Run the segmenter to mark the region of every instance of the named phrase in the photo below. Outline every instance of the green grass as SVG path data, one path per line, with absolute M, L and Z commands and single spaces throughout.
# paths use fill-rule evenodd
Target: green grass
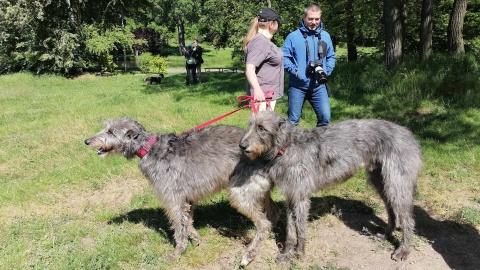
M 101 159 L 83 143 L 84 139 L 101 129 L 103 120 L 128 116 L 137 120 L 149 130 L 179 133 L 239 107 L 235 97 L 244 94 L 245 81 L 244 74 L 204 73 L 202 84 L 188 87 L 184 85 L 184 74 L 168 74 L 161 85 L 145 86 L 143 77 L 130 74 L 107 77 L 88 75 L 73 79 L 67 79 L 51 75 L 35 76 L 25 73 L 0 76 L 0 144 L 0 214 L 0 269 L 173 269 L 198 268 L 215 260 L 215 255 L 226 250 L 238 250 L 231 255 L 239 257 L 239 242 L 246 230 L 251 230 L 254 226 L 229 206 L 225 192 L 202 201 L 196 211 L 196 225 L 204 242 L 200 247 L 189 247 L 186 254 L 177 262 L 164 261 L 164 256 L 172 251 L 172 233 L 161 208 L 138 169 L 135 161 L 116 158 Z M 477 183 L 480 178 L 480 113 L 479 98 L 478 59 L 460 58 L 453 60 L 440 57 L 420 66 L 409 61 L 394 71 L 386 71 L 378 61 L 368 60 L 356 63 L 340 63 L 331 79 L 333 123 L 350 118 L 383 118 L 408 126 L 421 142 L 424 154 L 424 168 L 419 180 L 415 204 L 425 211 L 432 220 L 446 220 L 478 231 L 480 227 L 480 190 Z M 321 191 L 315 196 L 328 198 L 323 201 L 316 201 L 317 209 L 311 214 L 319 216 L 329 213 L 332 203 L 350 211 L 382 213 L 384 209 L 379 198 L 365 182 L 363 171 L 350 181 Z M 243 110 L 224 119 L 221 123 L 246 127 L 251 111 Z M 301 122 L 302 128 L 314 127 L 315 115 L 307 104 Z M 208 66 L 232 64 L 223 56 L 214 63 L 216 51 L 206 51 Z M 285 116 L 287 110 L 286 97 L 277 103 L 277 112 Z M 306 269 L 342 269 L 331 264 L 324 268 L 315 264 Z M 234 235 L 229 238 L 219 232 L 224 229 Z M 274 192 L 275 200 L 281 202 L 283 198 Z

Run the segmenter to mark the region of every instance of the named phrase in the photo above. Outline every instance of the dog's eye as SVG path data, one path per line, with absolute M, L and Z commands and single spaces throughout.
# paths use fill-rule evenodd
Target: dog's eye
M 265 129 L 263 125 L 257 125 L 258 132 L 259 131 L 263 131 L 261 132 L 265 131 Z
M 113 135 L 114 134 L 112 130 L 110 129 L 108 129 L 107 132 L 108 134 Z

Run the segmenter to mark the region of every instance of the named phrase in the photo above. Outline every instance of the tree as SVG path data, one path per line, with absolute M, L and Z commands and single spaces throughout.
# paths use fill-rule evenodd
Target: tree
M 392 68 L 399 64 L 403 61 L 404 41 L 404 26 L 405 22 L 404 13 L 405 0 L 384 0 L 384 10 L 385 34 L 385 63 L 387 67 Z
M 427 59 L 431 56 L 433 52 L 432 47 L 432 40 L 433 22 L 432 18 L 433 14 L 433 0 L 423 0 L 422 5 L 421 17 L 420 36 L 420 57 L 421 61 L 425 61 Z
M 460 54 L 465 53 L 463 36 L 462 36 L 464 20 L 466 12 L 467 6 L 467 0 L 455 0 L 453 6 L 452 13 L 451 11 L 450 18 L 448 27 L 447 38 L 447 43 L 448 51 L 453 54 Z
M 355 0 L 348 0 L 346 3 L 346 9 L 345 9 L 347 16 L 347 43 L 348 61 L 356 61 L 358 56 L 357 50 L 357 46 L 355 40 L 356 40 L 355 15 Z

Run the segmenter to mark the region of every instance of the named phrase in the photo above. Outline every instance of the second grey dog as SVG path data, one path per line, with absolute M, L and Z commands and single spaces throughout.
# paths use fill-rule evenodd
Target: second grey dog
M 193 226 L 192 205 L 196 202 L 228 186 L 230 176 L 242 157 L 242 152 L 238 145 L 245 133 L 244 129 L 238 127 L 222 125 L 206 127 L 197 131 L 188 132 L 177 136 L 173 134 L 159 134 L 155 135 L 146 131 L 142 125 L 131 119 L 107 121 L 103 130 L 85 140 L 87 145 L 99 148 L 98 155 L 105 156 L 112 154 L 121 155 L 128 159 L 140 156 L 139 167 L 142 172 L 150 181 L 157 196 L 165 210 L 174 231 L 174 237 L 176 244 L 175 253 L 169 258 L 175 258 L 185 251 L 189 238 L 199 242 L 199 235 Z M 252 178 L 253 184 L 243 186 L 247 188 L 253 188 L 257 191 L 248 191 L 261 201 L 246 201 L 242 198 L 237 198 L 233 204 L 244 214 L 254 220 L 264 220 L 270 224 L 266 215 L 274 205 L 268 193 L 271 188 L 271 183 L 260 177 Z M 250 215 L 251 211 L 255 213 L 261 213 L 257 216 Z M 259 228 L 262 224 L 254 223 Z
M 304 130 L 292 125 L 288 120 L 271 111 L 265 111 L 253 116 L 250 121 L 248 131 L 241 141 L 240 146 L 251 160 L 256 161 L 257 166 L 245 166 L 232 176 L 232 183 L 241 183 L 251 174 L 246 170 L 264 170 L 267 178 L 271 178 L 279 191 L 285 195 L 287 208 L 287 236 L 283 252 L 278 256 L 277 261 L 288 261 L 291 257 L 304 255 L 305 251 L 307 220 L 310 207 L 310 198 L 312 193 L 329 185 L 344 182 L 362 168 L 366 168 L 369 182 L 374 186 L 385 203 L 388 214 L 388 223 L 385 236 L 391 240 L 398 221 L 403 231 L 403 236 L 400 244 L 392 254 L 392 259 L 405 260 L 409 253 L 409 244 L 414 231 L 413 200 L 417 179 L 422 166 L 422 155 L 420 146 L 409 130 L 393 123 L 383 120 L 364 119 L 344 121 L 330 126 Z M 253 258 L 244 258 L 243 265 Z

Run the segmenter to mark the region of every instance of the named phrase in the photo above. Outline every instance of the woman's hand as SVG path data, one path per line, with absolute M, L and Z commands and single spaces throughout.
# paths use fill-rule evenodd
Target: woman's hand
M 262 89 L 260 88 L 255 88 L 254 90 L 253 88 L 253 93 L 254 101 L 257 102 L 265 102 L 266 100 L 265 95 Z

